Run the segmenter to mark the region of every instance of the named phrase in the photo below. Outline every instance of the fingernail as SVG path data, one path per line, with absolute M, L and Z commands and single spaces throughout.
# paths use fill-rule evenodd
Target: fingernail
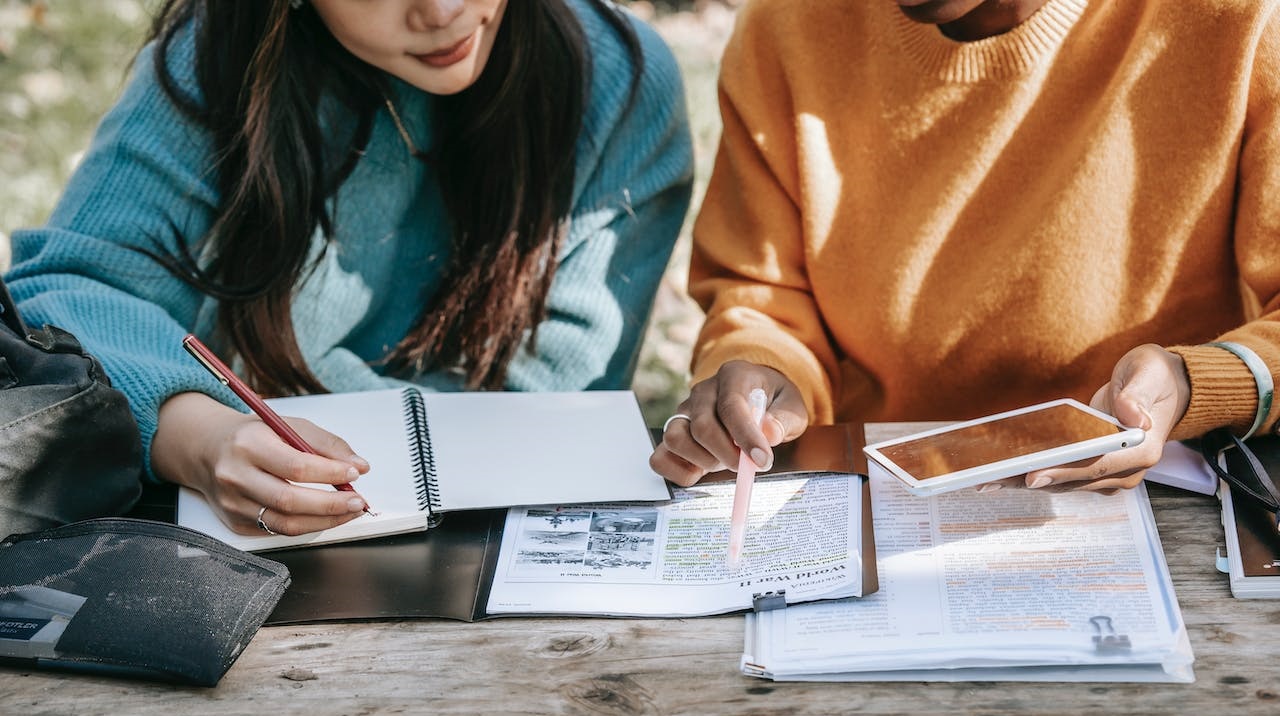
M 1001 489 L 1003 485 L 999 483 L 987 483 L 977 487 L 977 493 L 984 493 L 993 492 Z
M 1028 488 L 1040 488 L 1048 485 L 1053 481 L 1050 477 L 1042 475 L 1036 478 L 1028 484 Z
M 768 457 L 764 450 L 760 448 L 754 448 L 749 452 L 754 463 L 761 469 L 768 469 L 769 465 L 767 463 Z
M 346 473 L 347 481 L 354 481 L 359 478 L 360 474 L 355 467 L 349 467 Z
M 365 508 L 365 504 L 362 499 L 352 498 L 347 502 L 349 511 L 354 512 L 362 512 Z
M 350 459 L 351 462 L 355 463 L 356 467 L 362 470 L 367 470 L 370 468 L 370 464 L 363 458 L 358 455 L 353 454 Z

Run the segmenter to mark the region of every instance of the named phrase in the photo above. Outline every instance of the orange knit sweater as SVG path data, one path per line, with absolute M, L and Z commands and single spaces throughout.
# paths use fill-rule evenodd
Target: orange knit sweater
M 1275 372 L 1280 366 L 1280 29 L 1276 2 L 1233 0 L 1051 0 L 1027 21 L 1006 34 L 971 43 L 951 42 L 936 27 L 912 23 L 888 0 L 752 0 L 740 13 L 721 73 L 722 141 L 697 224 L 689 290 L 708 313 L 694 355 L 694 380 L 706 379 L 728 360 L 741 359 L 777 367 L 801 387 L 814 422 L 961 419 L 1067 395 L 1088 402 L 1126 350 L 1148 341 L 1171 347 L 1185 359 L 1192 386 L 1192 403 L 1173 437 L 1188 437 L 1223 424 L 1248 428 L 1258 405 L 1255 379 L 1238 357 L 1202 342 L 1226 339 L 1251 347 Z

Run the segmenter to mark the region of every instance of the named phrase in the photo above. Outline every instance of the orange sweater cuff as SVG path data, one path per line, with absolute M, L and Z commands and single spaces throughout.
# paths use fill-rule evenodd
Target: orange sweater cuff
M 1187 411 L 1169 436 L 1172 440 L 1197 437 L 1214 428 L 1228 426 L 1238 434 L 1243 434 L 1253 423 L 1258 404 L 1258 386 L 1248 367 L 1233 353 L 1218 347 L 1198 345 L 1168 347 L 1169 351 L 1183 357 L 1191 387 L 1191 396 Z M 1270 429 L 1271 421 L 1269 416 L 1258 433 Z

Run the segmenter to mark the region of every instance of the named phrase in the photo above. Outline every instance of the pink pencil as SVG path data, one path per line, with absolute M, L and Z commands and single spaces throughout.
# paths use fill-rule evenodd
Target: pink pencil
M 752 492 L 757 466 L 745 450 L 740 449 L 739 462 L 736 480 L 728 549 L 728 566 L 736 569 L 739 565 L 749 513 Z M 767 396 L 761 388 L 754 388 L 748 397 L 753 422 L 758 425 L 762 423 L 766 408 Z

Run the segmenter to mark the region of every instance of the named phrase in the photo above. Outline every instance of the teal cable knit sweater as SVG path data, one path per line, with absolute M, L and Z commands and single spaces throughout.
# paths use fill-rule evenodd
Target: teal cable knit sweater
M 149 456 L 160 404 L 176 393 L 199 390 L 243 411 L 245 407 L 180 348 L 187 331 L 209 339 L 216 304 L 130 248 L 180 232 L 191 242 L 206 233 L 219 199 L 213 179 L 209 136 L 172 105 L 158 84 L 150 48 L 145 48 L 121 99 L 102 121 L 90 147 L 45 226 L 13 233 L 13 266 L 5 277 L 27 321 L 35 325 L 50 323 L 71 331 L 102 361 L 113 383 L 129 397 Z M 669 50 L 651 28 L 633 19 L 644 53 L 644 70 L 628 112 L 632 58 L 615 31 L 584 1 L 572 0 L 590 44 L 594 71 L 577 156 L 572 217 L 548 301 L 549 317 L 539 328 L 536 354 L 521 350 L 509 367 L 506 388 L 525 391 L 615 389 L 629 386 L 655 293 L 688 208 L 692 179 L 692 153 L 680 73 Z M 293 319 L 301 350 L 314 374 L 333 392 L 386 388 L 400 382 L 381 374 L 378 362 L 404 336 L 420 309 L 437 288 L 449 247 L 448 225 L 434 176 L 409 154 L 388 112 L 377 115 L 366 152 L 331 203 L 335 230 L 324 256 L 296 295 Z M 397 80 L 393 100 L 417 146 L 431 146 L 431 97 Z M 170 57 L 175 76 L 195 92 L 193 34 L 188 32 Z M 413 382 L 429 390 L 461 390 L 459 375 L 444 371 L 416 376 Z M 317 236 L 317 254 L 326 237 Z

